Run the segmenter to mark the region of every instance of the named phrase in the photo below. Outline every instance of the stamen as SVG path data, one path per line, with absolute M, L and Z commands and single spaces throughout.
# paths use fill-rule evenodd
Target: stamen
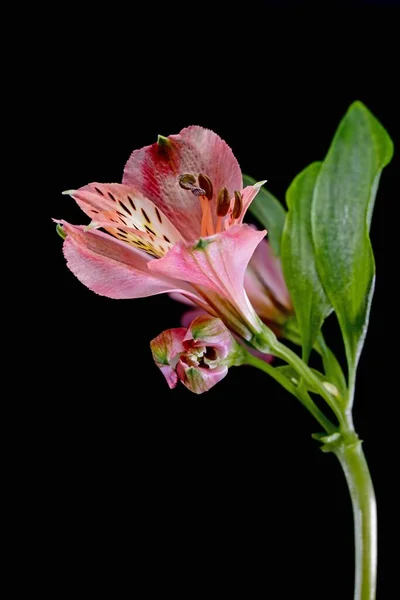
M 214 229 L 212 216 L 210 203 L 206 197 L 206 210 L 205 208 L 206 216 L 206 222 L 207 234 L 210 235 L 214 235 Z
M 240 217 L 243 207 L 242 195 L 239 191 L 234 191 L 234 206 L 232 212 L 232 217 L 233 219 L 237 219 Z
M 179 176 L 179 183 L 180 187 L 187 190 L 191 190 L 192 188 L 196 183 L 196 179 L 194 175 L 190 174 L 183 174 Z
M 201 188 L 205 190 L 205 196 L 206 196 L 208 200 L 212 200 L 213 196 L 213 187 L 212 183 L 210 179 L 207 175 L 200 173 L 198 179 L 198 183 Z
M 191 191 L 195 196 L 199 197 L 201 204 L 202 217 L 201 226 L 201 236 L 214 235 L 214 228 L 210 204 L 210 201 L 213 197 L 213 186 L 209 177 L 203 173 L 199 174 L 198 181 L 193 174 L 187 173 L 179 176 L 178 181 L 180 187 L 185 190 Z
M 191 174 L 184 174 L 179 176 L 178 183 L 179 181 L 179 186 L 183 189 L 191 191 L 195 196 L 206 196 L 206 191 L 200 187 L 196 186 L 196 178 Z
M 230 204 L 230 198 L 228 190 L 226 187 L 225 187 L 220 190 L 218 194 L 216 208 L 217 216 L 220 217 L 225 217 L 228 212 Z

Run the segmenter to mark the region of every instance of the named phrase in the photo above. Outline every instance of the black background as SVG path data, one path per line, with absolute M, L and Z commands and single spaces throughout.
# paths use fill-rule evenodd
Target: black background
M 244 172 L 268 182 L 268 187 L 281 201 L 293 177 L 312 161 L 323 159 L 337 125 L 352 100 L 361 99 L 387 128 L 395 143 L 399 141 L 396 40 L 399 11 L 374 5 L 281 3 L 280 10 L 261 2 L 246 2 L 235 6 L 231 3 L 136 8 L 131 13 L 98 9 L 88 17 L 79 8 L 66 11 L 49 37 L 45 63 L 49 71 L 44 105 L 49 132 L 47 163 L 50 177 L 46 261 L 51 269 L 45 299 L 51 341 L 45 354 L 47 384 L 52 398 L 42 403 L 45 435 L 42 441 L 45 479 L 49 477 L 52 490 L 46 505 L 54 525 L 50 538 L 58 553 L 52 571 L 62 589 L 85 577 L 85 589 L 108 584 L 110 598 L 139 592 L 139 597 L 170 594 L 184 598 L 218 596 L 289 598 L 352 598 L 353 562 L 351 502 L 336 458 L 321 453 L 310 434 L 320 429 L 297 402 L 264 375 L 249 368 L 232 369 L 226 379 L 206 395 L 194 396 L 181 386 L 170 392 L 151 359 L 148 342 L 165 328 L 178 326 L 182 308 L 164 296 L 120 302 L 93 295 L 67 270 L 50 217 L 86 224 L 86 218 L 62 191 L 94 181 L 120 181 L 124 164 L 131 151 L 193 123 L 213 129 L 230 144 Z M 397 398 L 396 371 L 388 367 L 388 345 L 398 304 L 393 287 L 396 259 L 396 227 L 393 209 L 398 193 L 398 172 L 394 160 L 382 175 L 372 227 L 372 237 L 377 263 L 377 286 L 368 335 L 359 370 L 355 420 L 371 468 L 379 504 L 380 542 L 379 599 L 392 598 L 395 580 L 392 531 L 395 515 L 395 437 L 398 433 L 391 415 Z M 342 346 L 333 318 L 327 325 L 328 339 L 340 355 Z

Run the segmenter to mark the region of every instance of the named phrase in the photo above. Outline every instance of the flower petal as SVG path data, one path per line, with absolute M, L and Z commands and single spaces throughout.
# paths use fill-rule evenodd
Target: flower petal
M 150 345 L 154 361 L 163 374 L 170 388 L 171 389 L 175 387 L 178 381 L 178 377 L 175 370 L 180 355 L 185 349 L 183 345 L 183 341 L 186 333 L 186 328 L 175 328 L 164 331 L 150 342 Z
M 68 267 L 83 284 L 93 291 L 101 295 L 118 299 L 144 297 L 161 293 L 175 291 L 187 294 L 191 297 L 195 298 L 195 292 L 191 287 L 182 282 L 152 272 L 147 268 L 152 259 L 147 255 L 131 246 L 97 230 L 88 230 L 84 227 L 74 226 L 62 221 L 67 236 L 63 248 Z
M 203 345 L 216 347 L 219 358 L 226 358 L 232 349 L 233 344 L 233 340 L 232 336 L 227 328 L 220 319 L 214 318 L 207 315 L 202 315 L 194 319 L 191 323 L 184 338 L 184 342 L 190 342 L 191 346 Z
M 179 360 L 177 367 L 177 373 L 181 382 L 191 391 L 197 394 L 200 394 L 209 390 L 226 376 L 228 372 L 228 367 L 224 366 L 211 369 L 190 366 Z
M 266 182 L 266 180 L 258 182 L 254 185 L 245 187 L 242 191 L 242 198 L 243 206 L 241 214 L 238 223 L 242 223 L 245 215 L 249 207 L 254 199 L 257 195 L 260 189 Z
M 281 263 L 279 258 L 275 257 L 267 240 L 263 240 L 256 249 L 250 261 L 245 283 L 247 292 L 252 303 L 257 304 L 255 298 L 258 297 L 257 303 L 261 303 L 260 310 L 262 305 L 262 299 L 269 300 L 265 308 L 269 311 L 269 304 L 273 304 L 277 310 L 284 314 L 289 314 L 293 312 L 293 307 L 284 278 Z
M 94 221 L 95 225 L 102 226 L 113 235 L 124 241 L 150 253 L 156 256 L 162 256 L 176 242 L 183 238 L 174 226 L 162 211 L 143 195 L 131 187 L 119 184 L 113 184 L 91 183 L 76 190 L 70 190 L 64 193 L 72 196 L 83 211 Z
M 165 213 L 180 232 L 186 241 L 197 239 L 200 234 L 202 212 L 199 199 L 189 191 L 180 188 L 178 181 L 179 175 L 187 173 L 196 175 L 203 173 L 209 177 L 213 185 L 212 212 L 216 219 L 214 207 L 219 190 L 226 185 L 231 195 L 236 190 L 242 190 L 242 177 L 239 165 L 228 145 L 215 132 L 196 126 L 192 126 L 182 130 L 178 135 L 173 135 L 167 138 L 160 137 L 158 142 L 133 152 L 125 167 L 123 182 L 139 190 Z
M 213 295 L 207 294 L 207 301 L 213 304 L 218 301 L 219 307 L 217 313 L 227 326 L 247 339 L 251 339 L 253 335 L 260 332 L 260 321 L 250 304 L 244 289 L 244 277 L 247 265 L 256 247 L 265 235 L 266 231 L 258 231 L 246 225 L 234 226 L 222 233 L 199 240 L 195 245 L 179 242 L 162 258 L 149 263 L 149 269 L 164 276 L 179 278 L 196 286 L 200 286 L 203 297 L 207 291 L 212 291 Z M 221 314 L 220 309 L 222 303 L 231 316 Z M 230 319 L 235 312 L 236 324 Z

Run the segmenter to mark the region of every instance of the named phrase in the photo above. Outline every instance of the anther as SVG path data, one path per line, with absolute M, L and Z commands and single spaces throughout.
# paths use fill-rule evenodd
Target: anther
M 219 191 L 217 199 L 216 211 L 218 217 L 225 217 L 229 209 L 230 203 L 230 198 L 228 190 L 225 186 L 224 188 L 223 188 Z
M 179 181 L 179 186 L 183 189 L 191 191 L 195 196 L 206 196 L 206 191 L 202 188 L 195 184 L 197 183 L 195 176 L 191 174 L 184 174 L 179 176 L 178 183 Z
M 191 190 L 192 188 L 196 183 L 196 178 L 191 174 L 184 174 L 179 176 L 179 183 L 180 187 L 186 190 Z
M 198 183 L 200 187 L 200 188 L 204 189 L 205 193 L 205 197 L 206 196 L 208 200 L 211 200 L 213 196 L 213 187 L 212 183 L 210 179 L 207 175 L 200 173 L 198 179 Z
M 243 206 L 242 195 L 239 191 L 234 191 L 234 205 L 232 213 L 232 218 L 235 219 L 239 218 L 242 211 Z

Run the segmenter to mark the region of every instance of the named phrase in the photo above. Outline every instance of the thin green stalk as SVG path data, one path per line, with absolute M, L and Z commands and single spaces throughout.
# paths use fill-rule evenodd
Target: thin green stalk
M 347 403 L 342 403 L 329 394 L 321 382 L 299 356 L 277 340 L 275 335 L 266 328 L 259 338 L 264 342 L 270 353 L 282 359 L 290 365 L 310 387 L 317 390 L 334 412 L 339 422 L 339 429 L 332 424 L 315 405 L 303 386 L 290 388 L 281 381 L 283 374 L 278 377 L 274 368 L 253 357 L 250 363 L 271 375 L 302 402 L 329 434 L 333 432 L 333 436 L 319 437 L 325 451 L 334 452 L 341 463 L 349 489 L 353 508 L 355 540 L 355 583 L 354 600 L 376 600 L 377 550 L 377 525 L 376 502 L 373 486 L 367 463 L 359 440 L 353 426 L 351 408 L 355 384 L 355 376 L 350 373 Z
M 318 378 L 306 364 L 302 360 L 299 356 L 282 343 L 278 341 L 276 337 L 269 329 L 265 328 L 264 331 L 265 341 L 269 346 L 268 351 L 275 356 L 282 359 L 295 369 L 300 376 L 306 382 L 314 389 L 315 388 L 321 396 L 328 404 L 338 419 L 340 424 L 344 426 L 345 422 L 343 415 L 342 408 L 335 398 L 329 393 Z
M 376 503 L 374 489 L 366 460 L 361 445 L 361 441 L 345 445 L 334 451 L 340 462 L 344 472 L 349 489 L 353 507 L 355 542 L 355 583 L 354 600 L 375 600 L 377 567 L 377 522 Z
M 331 423 L 331 422 L 315 404 L 307 392 L 293 385 L 288 378 L 266 362 L 250 354 L 248 354 L 244 363 L 255 367 L 263 371 L 272 377 L 299 400 L 315 418 L 327 433 L 331 434 L 337 431 L 337 427 Z

